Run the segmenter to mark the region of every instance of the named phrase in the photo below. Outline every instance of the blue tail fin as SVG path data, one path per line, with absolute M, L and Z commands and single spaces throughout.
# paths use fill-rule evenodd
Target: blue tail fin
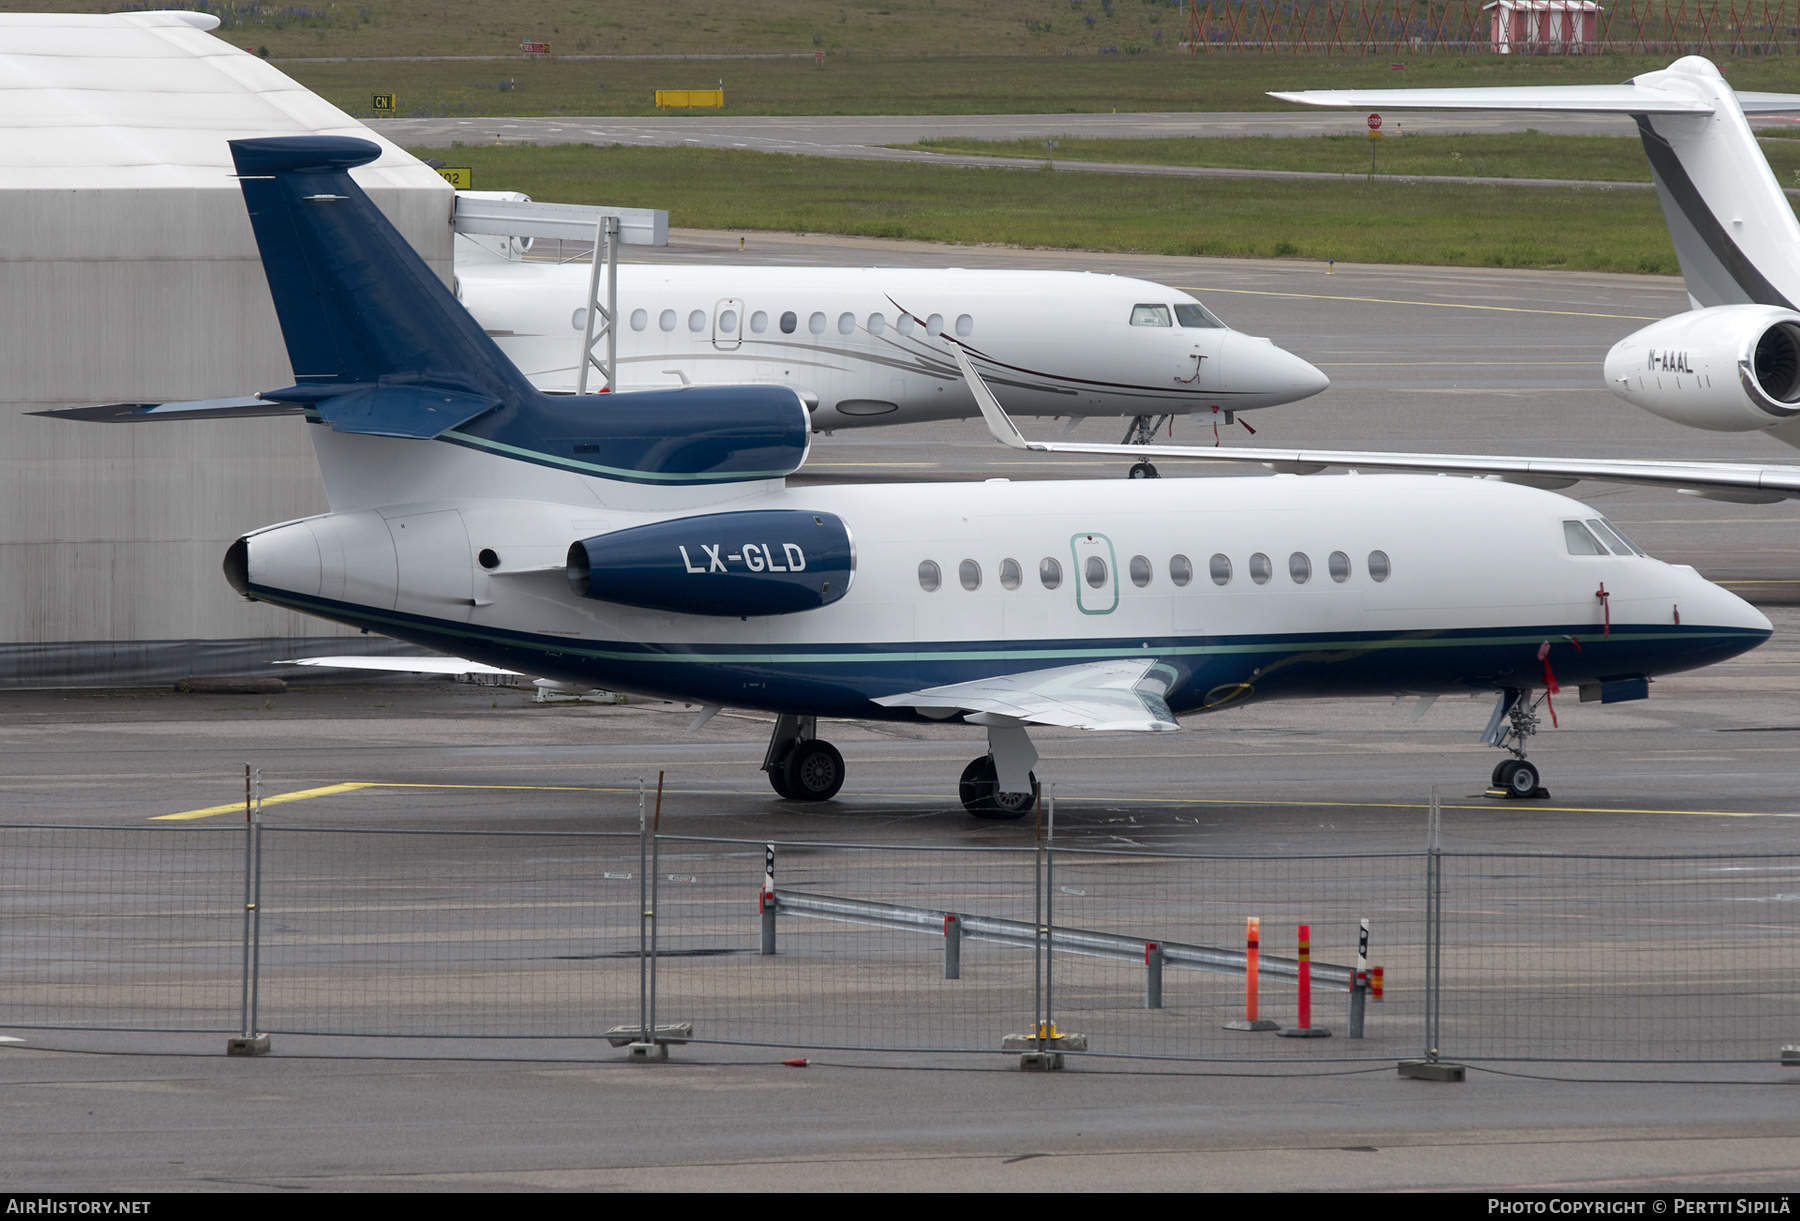
M 337 430 L 420 437 L 433 436 L 499 406 L 537 397 L 536 392 L 347 173 L 381 155 L 377 144 L 349 137 L 311 136 L 231 141 L 231 148 L 298 386 L 264 396 L 313 405 Z

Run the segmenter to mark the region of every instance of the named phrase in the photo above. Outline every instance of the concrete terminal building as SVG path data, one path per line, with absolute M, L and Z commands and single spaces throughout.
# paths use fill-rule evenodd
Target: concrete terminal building
M 142 425 L 77 424 L 26 413 L 88 404 L 185 400 L 241 395 L 293 381 L 227 145 L 231 138 L 319 133 L 353 135 L 384 144 L 385 154 L 354 177 L 447 283 L 452 266 L 455 193 L 435 172 L 256 57 L 208 33 L 217 19 L 198 14 L 149 12 L 111 15 L 0 15 L 0 470 L 0 687 L 158 684 L 193 674 L 262 672 L 267 660 L 313 652 L 389 651 L 385 640 L 347 641 L 328 624 L 238 599 L 219 572 L 227 544 L 246 529 L 327 509 L 305 424 L 295 418 Z

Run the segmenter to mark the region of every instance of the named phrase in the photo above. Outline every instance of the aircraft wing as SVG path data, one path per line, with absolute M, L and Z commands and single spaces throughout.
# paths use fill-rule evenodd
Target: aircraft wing
M 241 397 L 155 404 L 125 403 L 50 410 L 27 414 L 86 422 L 123 423 L 196 420 L 207 419 L 265 417 L 303 413 L 303 404 L 262 399 L 259 395 Z
M 1135 460 L 1154 459 L 1263 464 L 1279 473 L 1312 474 L 1333 466 L 1359 471 L 1396 471 L 1490 476 L 1531 486 L 1554 489 L 1589 480 L 1666 488 L 1735 503 L 1771 503 L 1788 498 L 1800 499 L 1800 465 L 1638 460 L 1568 459 L 1530 457 L 1231 447 L 1207 447 L 1030 441 L 1025 439 L 961 350 L 954 351 L 993 437 L 1012 448 L 1034 452 L 1119 456 Z
M 313 657 L 280 661 L 272 663 L 318 667 L 355 669 L 397 673 L 422 674 L 452 674 L 516 675 L 521 672 L 491 666 L 465 659 L 444 656 L 434 657 L 378 657 L 353 655 Z
M 1163 698 L 1168 686 L 1153 673 L 1158 664 L 1149 660 L 1124 660 L 1078 664 L 947 685 L 877 699 L 873 702 L 886 707 L 912 707 L 945 716 L 959 712 L 1010 718 L 1023 723 L 1109 731 L 1167 732 L 1181 728 Z
M 1667 90 L 1629 83 L 1620 85 L 1336 90 L 1270 93 L 1277 99 L 1306 105 L 1384 110 L 1413 109 L 1448 110 L 1519 110 L 1631 114 L 1712 114 L 1712 104 Z M 1746 98 L 1781 98 L 1786 95 L 1738 94 L 1741 103 Z M 1789 108 L 1800 99 L 1788 98 Z

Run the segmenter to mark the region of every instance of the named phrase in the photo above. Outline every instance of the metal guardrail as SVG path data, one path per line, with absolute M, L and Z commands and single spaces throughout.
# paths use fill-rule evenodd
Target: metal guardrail
M 1036 944 L 1038 932 L 1030 922 L 794 891 L 776 888 L 774 913 L 944 935 L 946 919 L 954 914 L 963 937 L 1028 948 Z M 1053 926 L 1048 939 L 1052 951 L 1144 964 L 1149 946 L 1160 948 L 1163 965 L 1243 977 L 1248 965 L 1246 951 Z M 1310 963 L 1313 987 L 1350 992 L 1354 968 L 1314 961 Z M 1299 960 L 1259 954 L 1260 975 L 1298 982 Z

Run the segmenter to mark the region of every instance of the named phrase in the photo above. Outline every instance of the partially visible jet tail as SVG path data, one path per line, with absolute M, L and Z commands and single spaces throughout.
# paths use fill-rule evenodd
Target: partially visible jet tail
M 1747 114 L 1800 113 L 1800 96 L 1734 92 L 1711 62 L 1693 55 L 1622 85 L 1451 89 L 1358 90 L 1277 93 L 1272 96 L 1303 104 L 1377 109 L 1498 110 L 1624 114 L 1635 118 L 1694 308 L 1748 303 L 1800 309 L 1800 224 L 1750 130 Z

